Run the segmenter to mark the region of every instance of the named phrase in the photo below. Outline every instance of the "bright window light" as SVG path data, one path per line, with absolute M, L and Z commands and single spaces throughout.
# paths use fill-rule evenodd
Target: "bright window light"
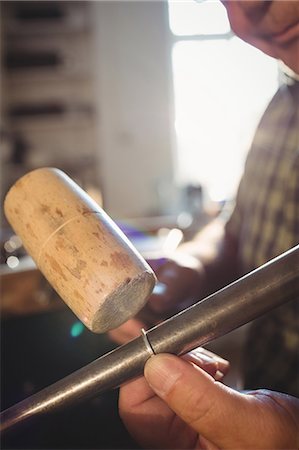
M 202 2 L 197 2 L 193 0 L 170 0 L 168 4 L 169 6 L 169 22 L 171 31 L 176 35 L 180 36 L 185 35 L 204 35 L 228 33 L 230 30 L 230 26 L 224 6 L 217 0 L 213 0 Z
M 277 62 L 238 38 L 223 39 L 213 35 L 213 39 L 187 40 L 177 39 L 173 47 L 172 57 L 175 101 L 175 123 L 178 159 L 177 176 L 180 184 L 201 184 L 210 198 L 215 202 L 233 198 L 242 172 L 246 155 L 258 122 L 269 101 L 278 87 L 278 75 Z M 173 4 L 178 5 L 183 8 L 185 1 L 169 3 L 172 8 L 172 20 L 178 24 L 181 17 L 184 24 L 184 16 L 178 7 L 175 21 Z M 212 2 L 197 3 L 193 2 L 195 6 L 202 8 Z

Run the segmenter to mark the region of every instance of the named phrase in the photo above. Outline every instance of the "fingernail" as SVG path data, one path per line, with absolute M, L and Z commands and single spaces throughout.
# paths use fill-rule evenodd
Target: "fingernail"
M 174 385 L 180 377 L 182 373 L 178 365 L 179 362 L 170 355 L 157 355 L 150 358 L 146 363 L 144 373 L 146 379 L 151 388 L 162 398 L 166 396 L 171 390 Z
M 214 379 L 217 381 L 221 381 L 224 377 L 224 375 L 221 371 L 217 370 L 214 376 Z

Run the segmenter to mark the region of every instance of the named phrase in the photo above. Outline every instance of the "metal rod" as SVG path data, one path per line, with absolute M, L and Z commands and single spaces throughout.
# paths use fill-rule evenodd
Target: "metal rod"
M 154 352 L 150 352 L 143 335 L 101 357 L 79 370 L 61 380 L 2 412 L 0 417 L 1 423 L 1 431 L 8 429 L 21 422 L 33 416 L 49 412 L 57 408 L 71 404 L 81 399 L 97 395 L 102 392 L 119 386 L 130 379 L 142 374 L 145 362 L 152 354 L 165 352 L 180 355 L 223 335 L 254 319 L 272 309 L 292 299 L 299 295 L 299 245 L 298 245 L 233 283 L 183 311 L 148 331 L 145 336 Z

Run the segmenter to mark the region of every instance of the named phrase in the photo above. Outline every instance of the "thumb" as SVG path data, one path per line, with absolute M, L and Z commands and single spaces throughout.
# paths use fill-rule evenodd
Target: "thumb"
M 175 356 L 166 354 L 160 354 L 148 359 L 145 368 L 145 378 L 156 394 L 164 400 L 173 411 L 202 436 L 212 443 L 221 448 L 263 448 L 263 444 L 268 448 L 282 448 L 275 445 L 281 436 L 285 436 L 286 424 L 283 415 L 277 414 L 272 400 L 267 397 L 241 394 L 216 381 L 209 375 L 201 369 Z M 269 430 L 270 436 L 266 436 L 265 430 Z M 269 447 L 271 440 L 274 445 Z
M 215 382 L 213 378 L 200 368 L 172 355 L 164 354 L 159 354 L 149 359 L 146 364 L 145 369 L 145 377 L 150 386 L 158 396 L 162 398 L 174 412 L 199 433 L 207 439 L 220 447 L 224 447 L 227 437 L 231 435 L 229 428 L 233 427 L 235 432 L 235 424 L 232 424 L 232 413 L 235 414 L 236 405 L 233 397 L 235 391 L 230 391 L 224 385 Z

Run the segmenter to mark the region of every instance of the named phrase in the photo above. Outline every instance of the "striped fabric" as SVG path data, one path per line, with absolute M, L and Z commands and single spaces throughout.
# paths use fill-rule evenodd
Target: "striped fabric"
M 226 231 L 237 239 L 242 270 L 244 274 L 295 245 L 299 242 L 299 81 L 283 85 L 274 97 L 261 121 L 248 156 L 243 177 L 240 184 L 234 211 L 226 226 Z M 294 300 L 253 323 L 249 332 L 247 349 L 244 360 L 245 388 L 268 388 L 278 390 L 299 396 L 299 327 L 298 300 Z

